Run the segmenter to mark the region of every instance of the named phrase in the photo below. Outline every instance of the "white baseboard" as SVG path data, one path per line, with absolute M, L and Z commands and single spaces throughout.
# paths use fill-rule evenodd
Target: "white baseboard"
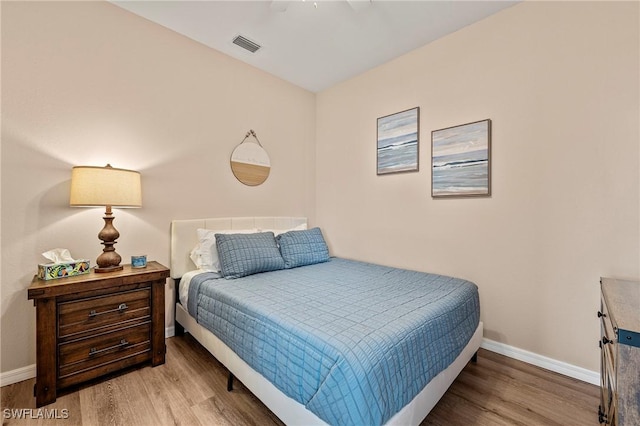
M 600 382 L 600 377 L 599 373 L 556 360 L 521 349 L 488 339 L 484 338 L 481 347 L 487 350 L 543 368 L 552 371 L 589 383 L 599 386 Z M 0 373 L 0 386 L 4 386 L 30 379 L 36 376 L 36 364 L 27 366 L 6 372 Z M 165 337 L 171 337 L 175 335 L 175 330 L 174 326 L 165 327 Z
M 528 351 L 488 339 L 484 337 L 481 347 L 487 350 L 530 364 L 570 377 L 592 384 L 600 386 L 600 373 L 589 370 Z
M 165 328 L 165 338 L 167 338 L 175 336 L 175 326 L 170 326 Z
M 13 384 L 36 377 L 36 363 L 31 365 L 6 372 L 0 373 L 0 387 Z

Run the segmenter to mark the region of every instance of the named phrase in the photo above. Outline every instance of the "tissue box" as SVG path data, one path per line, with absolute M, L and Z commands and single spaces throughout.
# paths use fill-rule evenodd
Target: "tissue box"
M 48 280 L 90 273 L 90 261 L 82 259 L 74 262 L 55 264 L 57 263 L 39 264 L 38 267 L 38 278 L 44 280 Z

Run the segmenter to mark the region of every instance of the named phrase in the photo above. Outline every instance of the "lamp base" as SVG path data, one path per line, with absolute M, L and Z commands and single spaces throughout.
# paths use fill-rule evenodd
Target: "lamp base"
M 98 235 L 99 238 L 104 246 L 103 252 L 98 257 L 96 261 L 97 265 L 93 270 L 97 273 L 102 273 L 119 271 L 123 270 L 123 266 L 120 265 L 121 257 L 115 250 L 114 246 L 117 242 L 115 240 L 119 237 L 119 233 L 112 224 L 113 220 L 111 206 L 106 206 L 106 210 L 104 218 L 105 225 Z
M 121 265 L 117 265 L 119 266 L 101 267 L 96 267 L 94 268 L 94 272 L 99 273 L 103 273 L 114 272 L 123 270 L 123 266 Z

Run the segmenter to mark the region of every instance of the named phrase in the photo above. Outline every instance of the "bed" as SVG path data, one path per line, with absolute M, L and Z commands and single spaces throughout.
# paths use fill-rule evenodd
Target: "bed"
M 248 218 L 221 218 L 172 221 L 171 231 L 171 275 L 176 281 L 176 335 L 186 330 L 209 351 L 237 378 L 287 425 L 335 424 L 420 424 L 480 346 L 482 334 L 476 285 L 463 280 L 330 257 L 323 251 L 320 260 L 298 266 L 300 242 L 317 241 L 320 229 L 306 230 L 306 218 L 292 217 L 252 217 Z M 201 241 L 204 230 L 221 233 L 218 238 L 223 250 L 219 256 L 229 258 L 228 244 L 264 238 L 270 241 L 275 234 L 288 267 L 266 272 L 243 274 L 235 279 L 225 279 L 215 272 L 194 271 L 193 250 Z

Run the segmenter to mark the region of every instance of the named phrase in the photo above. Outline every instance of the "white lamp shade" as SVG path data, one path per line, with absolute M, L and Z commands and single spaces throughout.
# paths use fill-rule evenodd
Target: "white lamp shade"
M 134 208 L 142 206 L 140 173 L 136 171 L 114 168 L 108 165 L 104 167 L 80 166 L 72 168 L 70 199 L 70 206 L 84 207 L 101 206 L 126 207 Z

